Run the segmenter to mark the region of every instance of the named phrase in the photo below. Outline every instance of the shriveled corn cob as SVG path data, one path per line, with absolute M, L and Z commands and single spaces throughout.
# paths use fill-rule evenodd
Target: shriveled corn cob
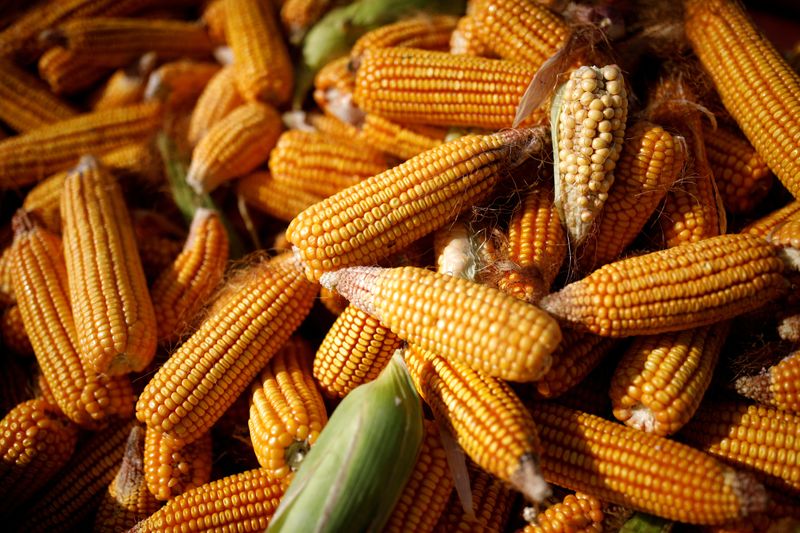
M 658 436 L 639 431 L 601 418 L 554 404 L 537 403 L 532 407 L 544 450 L 541 466 L 547 480 L 569 489 L 588 493 L 603 500 L 673 520 L 699 524 L 721 524 L 765 509 L 767 501 L 765 489 L 749 474 L 727 467 L 702 452 Z
M 0 119 L 16 131 L 23 132 L 31 130 L 41 126 L 74 117 L 78 112 L 70 105 L 52 94 L 42 82 L 13 64 L 10 60 L 3 58 L 0 62 Z
M 571 34 L 571 30 L 567 22 L 560 16 L 532 0 L 483 0 L 476 3 L 469 16 L 474 20 L 474 31 L 478 39 L 501 58 L 515 61 L 537 69 L 541 67 L 545 61 L 567 44 Z
M 663 436 L 672 435 L 688 422 L 698 407 L 710 383 L 723 344 L 731 325 L 727 322 L 683 331 L 636 338 L 623 355 L 612 378 L 609 394 L 612 400 L 613 414 L 617 419 L 634 428 Z
M 735 234 L 720 236 L 607 264 L 585 278 L 568 285 L 558 292 L 541 299 L 540 306 L 555 316 L 581 329 L 605 336 L 619 337 L 661 333 L 712 324 L 756 308 L 786 292 L 789 283 L 782 273 L 785 267 L 776 249 L 764 240 L 750 235 Z
M 67 273 L 80 354 L 83 361 L 98 372 L 115 376 L 143 370 L 154 357 L 156 346 L 156 321 L 143 269 L 139 258 L 133 229 L 121 189 L 108 170 L 91 156 L 85 156 L 66 178 L 61 210 L 64 220 L 63 234 Z
M 384 326 L 376 319 L 353 305 L 347 305 L 333 324 L 317 350 L 313 365 L 313 374 L 323 392 L 331 397 L 344 397 L 357 386 L 375 379 L 388 362 L 395 350 L 401 347 L 402 341 L 390 330 Z
M 278 26 L 273 5 L 255 0 L 228 0 L 225 9 L 225 32 L 235 59 L 235 76 L 240 93 L 247 100 L 258 100 L 276 105 L 284 103 L 289 99 L 293 86 L 293 71 L 287 49 Z
M 245 175 L 267 160 L 272 149 L 276 144 L 282 128 L 280 116 L 272 106 L 258 102 L 250 102 L 235 109 L 224 118 L 211 127 L 206 136 L 202 138 L 193 151 L 191 164 L 186 178 L 189 185 L 199 193 L 210 192 L 223 182 Z
M 114 479 L 126 450 L 125 444 L 134 422 L 129 421 L 116 423 L 94 434 L 80 445 L 67 465 L 59 471 L 59 477 L 37 494 L 36 500 L 17 515 L 20 519 L 17 525 L 20 531 L 43 532 L 58 530 L 71 530 L 77 528 L 84 518 L 95 510 L 110 482 Z
M 518 533 L 544 533 L 566 531 L 577 533 L 601 533 L 603 529 L 603 522 L 605 518 L 602 508 L 602 503 L 592 495 L 579 492 L 565 496 L 562 501 L 550 506 L 542 512 L 536 515 L 534 522 L 527 525 Z
M 535 384 L 537 393 L 544 398 L 552 398 L 560 396 L 581 382 L 602 360 L 611 350 L 616 343 L 613 339 L 598 336 L 591 333 L 576 331 L 570 328 L 562 327 L 563 340 L 552 354 L 552 364 L 550 368 Z
M 107 490 L 99 507 L 95 518 L 93 531 L 106 533 L 114 533 L 131 528 L 138 522 L 145 519 L 158 510 L 161 504 L 148 490 L 145 482 L 144 457 L 145 429 L 137 425 L 133 425 L 125 445 L 125 451 L 117 473 L 109 485 Z
M 4 346 L 19 355 L 30 356 L 34 355 L 34 351 L 23 324 L 21 312 L 18 305 L 12 305 L 4 311 L 0 320 L 0 332 Z
M 471 126 L 489 129 L 506 128 L 512 126 L 518 104 L 536 70 L 510 61 L 489 59 L 407 48 L 383 48 L 369 50 L 364 55 L 356 73 L 354 101 L 364 112 L 376 114 L 401 123 L 453 126 Z M 535 113 L 524 124 L 537 124 L 545 118 L 544 110 Z
M 151 74 L 144 96 L 145 100 L 156 98 L 164 100 L 166 106 L 172 109 L 179 109 L 194 103 L 212 78 L 221 69 L 218 64 L 206 61 L 184 60 L 179 60 L 163 64 Z
M 79 92 L 93 85 L 109 73 L 113 68 L 94 63 L 91 54 L 72 51 L 62 47 L 57 46 L 49 49 L 40 59 L 38 63 L 38 71 L 42 79 L 46 81 L 52 91 L 57 95 L 68 94 Z M 126 67 L 131 61 L 131 57 L 127 55 L 120 55 L 115 57 L 116 67 Z M 106 55 L 106 62 L 110 61 L 110 56 Z
M 313 96 L 315 101 L 326 114 L 340 119 L 343 123 L 358 125 L 364 120 L 364 113 L 353 101 L 353 94 L 355 90 L 355 73 L 348 56 L 344 56 L 333 60 L 329 62 L 319 70 L 314 79 L 314 88 Z
M 800 414 L 800 352 L 794 352 L 776 364 L 763 370 L 761 374 L 753 376 L 744 376 L 737 379 L 736 384 L 737 392 L 760 403 L 772 406 L 785 411 L 789 411 Z
M 681 433 L 682 438 L 694 446 L 723 461 L 754 473 L 763 482 L 782 492 L 797 495 L 800 491 L 800 441 L 797 437 L 800 431 L 800 418 L 795 414 L 764 406 L 726 401 L 703 404 Z
M 143 98 L 148 77 L 155 65 L 156 57 L 155 53 L 147 53 L 139 58 L 136 62 L 126 68 L 119 69 L 91 96 L 90 101 L 91 107 L 94 111 L 136 104 Z
M 150 291 L 155 315 L 158 339 L 162 342 L 169 342 L 175 340 L 193 319 L 222 280 L 228 258 L 228 237 L 219 215 L 210 209 L 199 208 L 195 213 L 184 248 L 169 268 L 162 272 L 153 284 Z
M 290 36 L 290 40 L 295 43 L 299 43 L 306 32 L 325 12 L 331 3 L 331 0 L 285 0 L 282 4 L 280 11 L 280 18 L 284 28 Z
M 175 444 L 161 434 L 157 429 L 147 427 L 144 443 L 144 455 L 143 462 L 144 474 L 147 490 L 158 500 L 169 500 L 179 495 L 209 482 L 212 468 L 212 440 L 210 432 L 205 434 L 193 442 L 184 446 Z
M 175 441 L 190 442 L 205 434 L 289 337 L 309 312 L 318 288 L 301 276 L 301 268 L 289 254 L 270 260 L 262 260 L 230 280 L 196 333 L 180 346 L 146 386 L 137 403 L 137 417 L 150 427 L 160 430 Z
M 451 33 L 456 28 L 457 17 L 446 15 L 423 15 L 410 17 L 391 24 L 385 25 L 368 32 L 356 41 L 350 52 L 350 58 L 357 63 L 362 55 L 367 49 L 397 47 L 444 51 L 448 50 Z
M 110 377 L 99 374 L 83 365 L 77 350 L 78 341 L 69 301 L 66 269 L 59 237 L 34 224 L 23 211 L 15 217 L 14 266 L 14 292 L 20 295 L 18 302 L 27 333 L 33 346 L 37 361 L 60 409 L 71 420 L 81 425 L 92 427 L 112 415 L 131 416 L 134 399 L 132 387 L 127 377 Z
M 289 478 L 279 479 L 274 477 L 264 469 L 254 469 L 210 482 L 189 491 L 171 500 L 163 507 L 145 520 L 135 525 L 131 531 L 135 533 L 156 532 L 162 533 L 218 530 L 244 532 L 264 531 L 276 509 L 289 483 Z M 227 506 L 224 502 L 230 502 Z
M 476 24 L 475 18 L 468 14 L 459 19 L 456 26 L 451 35 L 449 50 L 451 54 L 492 58 L 496 57 L 489 47 L 479 39 L 475 28 Z
M 237 195 L 249 204 L 275 218 L 288 222 L 292 220 L 304 210 L 321 201 L 324 197 L 300 189 L 290 184 L 278 182 L 273 178 L 269 172 L 257 171 L 236 181 L 236 189 Z
M 505 170 L 519 163 L 525 155 L 541 148 L 541 131 L 537 129 L 506 130 L 489 136 L 467 135 L 421 154 L 397 166 L 361 182 L 303 211 L 289 224 L 286 237 L 295 245 L 306 264 L 306 273 L 309 279 L 318 279 L 323 272 L 352 265 L 371 264 L 444 225 L 462 210 L 486 198 Z
M 324 403 L 311 374 L 311 362 L 313 352 L 309 344 L 298 336 L 289 340 L 272 358 L 253 385 L 251 394 L 249 426 L 253 448 L 261 466 L 277 478 L 286 477 L 297 468 L 327 422 L 327 416 Z
M 366 144 L 384 152 L 404 160 L 436 147 L 444 142 L 444 135 L 432 137 L 373 114 L 367 114 L 364 119 L 359 136 Z
M 553 101 L 551 115 L 553 146 L 557 161 L 554 165 L 555 175 L 555 204 L 572 243 L 578 245 L 587 238 L 593 222 L 600 213 L 608 197 L 608 193 L 614 181 L 614 170 L 622 149 L 627 113 L 627 95 L 621 71 L 616 65 L 608 65 L 601 68 L 584 66 L 572 72 L 568 80 L 559 91 Z
M 322 275 L 321 284 L 335 289 L 353 304 L 372 315 L 401 338 L 458 363 L 468 365 L 489 375 L 514 381 L 531 381 L 539 378 L 551 365 L 550 355 L 561 340 L 561 333 L 555 321 L 543 311 L 496 290 L 473 282 L 413 267 L 383 269 L 379 267 L 351 267 Z M 460 303 L 458 311 L 452 304 L 457 298 Z
M 684 0 L 685 16 L 684 26 L 686 35 L 695 53 L 710 76 L 726 108 L 760 155 L 788 190 L 797 198 L 800 194 L 800 161 L 796 153 L 798 136 L 800 132 L 800 77 L 786 62 L 769 41 L 753 24 L 739 4 L 725 0 Z M 744 77 L 730 84 L 731 75 Z
M 212 41 L 216 45 L 223 45 L 227 43 L 227 39 L 225 33 L 225 26 L 226 0 L 212 0 L 205 3 L 200 19 L 204 25 Z
M 78 435 L 78 428 L 61 413 L 57 406 L 39 398 L 21 403 L 15 407 L 0 420 L 0 513 L 5 514 L 25 503 L 35 492 L 49 481 L 68 461 L 74 450 Z
M 244 102 L 235 85 L 234 68 L 231 64 L 220 69 L 209 81 L 199 98 L 192 113 L 189 127 L 188 140 L 192 145 L 196 145 L 215 124 Z
M 794 201 L 781 208 L 773 211 L 761 218 L 753 222 L 740 231 L 740 232 L 766 238 L 787 221 L 796 218 L 800 212 L 800 201 Z
M 592 232 L 581 249 L 577 251 L 578 260 L 582 270 L 590 272 L 596 268 L 616 259 L 641 231 L 678 176 L 685 163 L 685 156 L 678 137 L 673 136 L 658 125 L 645 121 L 639 121 L 628 129 L 620 158 L 614 172 L 615 180 L 609 192 L 609 196 Z
M 414 469 L 383 531 L 390 533 L 414 532 L 419 533 L 431 533 L 445 508 L 454 484 L 453 478 L 448 466 L 446 454 L 441 442 L 438 428 L 435 422 L 425 419 L 424 424 L 425 433 Z
M 0 188 L 7 189 L 31 184 L 57 172 L 68 169 L 78 163 L 79 158 L 86 153 L 101 154 L 122 146 L 144 140 L 154 133 L 161 123 L 161 105 L 156 102 L 99 111 L 85 114 L 36 129 L 29 132 L 0 142 Z

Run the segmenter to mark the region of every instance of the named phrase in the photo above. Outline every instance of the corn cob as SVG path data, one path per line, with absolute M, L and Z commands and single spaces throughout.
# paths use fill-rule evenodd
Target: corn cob
M 252 387 L 250 407 L 249 427 L 253 448 L 261 466 L 278 478 L 286 477 L 295 470 L 317 438 L 327 421 L 325 406 L 311 374 L 310 362 L 313 352 L 307 342 L 297 337 L 290 340 L 275 354 Z
M 629 128 L 619 161 L 615 169 L 615 181 L 609 192 L 609 197 L 592 233 L 577 254 L 582 271 L 589 272 L 619 257 L 623 250 L 635 239 L 672 185 L 685 163 L 685 156 L 680 146 L 680 138 L 673 136 L 658 125 L 645 121 L 639 121 Z
M 458 18 L 448 15 L 424 15 L 410 17 L 391 24 L 385 25 L 368 32 L 357 40 L 350 51 L 350 59 L 357 64 L 363 53 L 368 49 L 381 48 L 411 48 L 429 50 L 448 51 L 450 36 L 456 26 Z
M 800 201 L 794 201 L 781 208 L 773 211 L 761 218 L 753 222 L 740 231 L 744 233 L 766 238 L 787 221 L 796 217 L 800 211 Z
M 16 300 L 13 287 L 13 271 L 14 267 L 13 250 L 12 246 L 6 245 L 0 254 L 0 307 L 6 307 L 13 304 Z
M 446 454 L 440 440 L 439 431 L 435 422 L 425 419 L 424 424 L 425 433 L 420 451 L 413 471 L 383 531 L 390 533 L 414 532 L 419 533 L 431 533 L 447 504 L 454 482 L 448 466 Z
M 332 315 L 338 316 L 342 314 L 349 305 L 349 301 L 334 291 L 323 287 L 320 288 L 319 300 Z M 317 379 L 324 391 L 327 385 L 322 383 L 322 378 L 317 376 L 315 372 L 315 377 Z
M 767 240 L 775 246 L 786 248 L 792 248 L 796 250 L 800 249 L 800 218 L 793 217 L 784 221 L 767 236 Z
M 21 505 L 54 476 L 68 461 L 74 450 L 78 435 L 78 428 L 62 415 L 57 407 L 43 400 L 33 399 L 19 404 L 0 420 L 0 513 L 4 514 Z
M 796 460 L 800 453 L 800 442 L 797 438 L 800 427 L 800 418 L 795 414 L 768 407 L 737 402 L 716 402 L 702 405 L 692 419 L 684 428 L 681 435 L 687 442 L 724 462 L 754 473 L 763 482 L 783 493 L 797 495 L 800 490 L 800 463 Z
M 136 62 L 126 68 L 118 69 L 90 98 L 90 107 L 95 111 L 136 104 L 142 100 L 148 78 L 155 65 L 156 57 L 155 53 L 147 53 L 139 58 Z
M 700 61 L 714 82 L 723 104 L 760 155 L 788 190 L 797 198 L 800 193 L 800 163 L 795 153 L 800 127 L 800 78 L 753 24 L 738 4 L 725 0 L 684 0 L 686 35 Z M 732 73 L 746 74 L 751 83 L 727 83 Z
M 321 201 L 324 197 L 300 189 L 292 185 L 275 181 L 269 172 L 257 171 L 236 181 L 236 189 L 237 195 L 249 204 L 273 217 L 286 222 L 290 222 L 304 210 Z
M 157 330 L 157 338 L 162 342 L 174 341 L 193 319 L 222 279 L 228 259 L 228 240 L 226 231 L 218 214 L 208 209 L 200 208 L 196 210 L 183 251 L 168 268 L 162 272 L 153 284 L 150 291 L 155 315 Z
M 614 416 L 627 425 L 637 429 L 663 436 L 674 434 L 692 417 L 709 385 L 722 347 L 729 331 L 729 322 L 721 323 L 683 331 L 636 338 L 623 355 L 612 378 L 610 390 Z
M 225 33 L 225 28 L 226 0 L 211 0 L 205 4 L 200 19 L 207 31 L 212 42 L 216 45 L 222 45 L 227 44 L 227 39 Z
M 535 517 L 535 522 L 527 524 L 519 533 L 543 533 L 565 531 L 577 533 L 601 533 L 603 529 L 603 522 L 605 518 L 602 508 L 602 504 L 596 497 L 578 492 L 574 494 L 569 494 L 561 501 L 550 506 Z
M 110 482 L 114 479 L 126 450 L 125 444 L 130 433 L 133 423 L 129 421 L 116 423 L 93 435 L 79 446 L 68 464 L 60 470 L 58 478 L 37 494 L 36 500 L 17 515 L 19 519 L 18 530 L 32 532 L 69 531 L 75 529 L 85 517 L 95 510 Z
M 0 320 L 0 331 L 4 346 L 19 355 L 28 356 L 34 355 L 34 351 L 23 324 L 21 312 L 18 305 L 12 305 L 4 311 Z
M 364 112 L 373 113 L 404 124 L 418 123 L 449 126 L 471 126 L 488 129 L 508 128 L 513 124 L 518 103 L 536 71 L 514 62 L 458 55 L 441 52 L 402 48 L 371 49 L 364 54 L 356 75 L 353 100 Z M 546 118 L 544 110 L 533 114 L 523 125 L 537 124 Z
M 124 145 L 144 140 L 155 132 L 161 121 L 161 107 L 157 102 L 89 113 L 42 127 L 32 131 L 0 142 L 0 188 L 7 189 L 31 184 L 47 176 L 74 166 L 82 155 L 88 152 L 99 155 Z
M 552 134 L 555 157 L 555 204 L 571 241 L 578 245 L 588 237 L 592 222 L 596 219 L 608 197 L 608 192 L 614 181 L 614 170 L 621 151 L 627 116 L 627 95 L 620 69 L 615 65 L 608 65 L 601 68 L 584 66 L 572 72 L 568 80 L 554 97 L 551 109 Z
M 360 135 L 360 130 L 356 127 L 349 123 L 345 122 L 334 116 L 326 114 L 310 113 L 306 117 L 307 122 L 313 129 L 329 138 L 339 141 L 349 142 Z
M 448 500 L 446 508 L 434 528 L 434 533 L 468 533 L 476 531 L 495 532 L 503 531 L 510 514 L 515 495 L 513 491 L 504 483 L 468 461 L 468 466 L 473 506 L 471 514 L 465 512 L 457 494 L 453 492 Z
M 199 98 L 192 113 L 189 127 L 188 140 L 192 145 L 196 145 L 215 124 L 244 102 L 235 86 L 234 67 L 229 65 L 224 67 L 215 74 L 209 81 Z
M 432 137 L 375 115 L 367 114 L 364 119 L 359 135 L 359 139 L 363 140 L 365 144 L 404 160 L 409 159 L 421 153 L 441 145 L 444 141 L 444 135 L 439 135 Z
M 228 0 L 225 9 L 226 24 L 225 31 L 235 59 L 235 74 L 237 85 L 242 96 L 249 101 L 258 100 L 280 106 L 289 99 L 293 86 L 293 71 L 287 49 L 281 34 L 272 5 L 256 0 Z
M 258 102 L 251 102 L 237 108 L 213 126 L 197 145 L 192 154 L 192 161 L 186 179 L 190 186 L 199 193 L 210 192 L 222 183 L 250 172 L 268 159 L 270 152 L 277 142 L 282 128 L 280 116 L 272 106 Z
M 401 346 L 402 342 L 396 335 L 373 317 L 354 306 L 347 305 L 333 324 L 317 350 L 313 365 L 313 375 L 323 392 L 330 397 L 344 397 L 357 386 L 375 379 L 386 365 L 394 352 Z
M 221 69 L 218 64 L 206 61 L 179 60 L 163 64 L 153 72 L 148 81 L 144 96 L 146 100 L 157 98 L 163 100 L 168 108 L 179 109 L 192 105 L 203 91 L 211 79 Z
M 121 190 L 107 169 L 103 167 L 92 156 L 84 156 L 74 170 L 66 177 L 61 209 L 64 219 L 64 243 L 67 272 L 80 353 L 83 361 L 98 372 L 115 376 L 143 370 L 154 357 L 156 346 L 156 321 L 145 277 L 137 251 L 134 233 Z
M 300 267 L 291 256 L 283 255 L 270 261 L 263 260 L 230 281 L 195 334 L 180 346 L 146 386 L 137 403 L 137 417 L 151 428 L 158 429 L 174 441 L 190 442 L 205 434 L 289 337 L 309 312 L 318 288 L 300 276 Z
M 164 216 L 152 211 L 132 210 L 131 215 L 140 258 L 147 278 L 153 280 L 172 264 L 180 254 L 185 244 L 187 235 L 183 229 L 177 226 Z
M 324 65 L 317 73 L 314 79 L 314 87 L 313 98 L 325 114 L 337 118 L 347 124 L 359 125 L 364 119 L 364 113 L 353 101 L 353 94 L 355 90 L 355 73 L 348 56 L 332 60 Z
M 468 14 L 459 19 L 456 26 L 451 35 L 449 50 L 451 54 L 473 56 L 489 58 L 495 58 L 496 56 L 489 48 L 489 47 L 480 40 L 477 35 L 475 18 Z
M 571 35 L 571 30 L 567 22 L 560 16 L 532 0 L 483 0 L 476 3 L 469 16 L 474 19 L 474 31 L 477 38 L 499 57 L 527 65 L 535 70 L 540 68 L 545 61 L 565 46 Z
M 550 368 L 536 383 L 536 391 L 542 398 L 554 398 L 560 396 L 584 380 L 611 350 L 615 345 L 614 339 L 599 336 L 586 332 L 580 332 L 562 326 L 563 340 L 552 354 L 552 364 Z
M 42 82 L 16 66 L 10 61 L 4 58 L 0 62 L 0 119 L 16 131 L 25 132 L 52 123 L 74 117 L 78 112 L 71 106 L 52 94 Z
M 721 524 L 764 509 L 767 502 L 765 489 L 749 474 L 731 469 L 703 453 L 673 441 L 611 422 L 598 417 L 553 404 L 538 403 L 532 407 L 544 450 L 541 463 L 542 469 L 548 481 L 573 490 L 589 493 L 600 499 L 673 520 L 699 524 Z
M 125 451 L 120 465 L 114 478 L 109 485 L 97 512 L 93 531 L 105 533 L 114 533 L 128 529 L 155 512 L 159 509 L 160 503 L 148 490 L 145 482 L 144 461 L 144 449 L 145 433 L 144 429 L 137 425 L 133 425 L 125 445 Z
M 782 275 L 784 266 L 775 249 L 765 241 L 750 235 L 721 235 L 721 236 L 607 264 L 588 276 L 540 300 L 541 307 L 560 319 L 599 335 L 617 337 L 662 333 L 707 325 L 727 319 L 756 308 L 786 292 L 788 280 Z
M 59 95 L 76 93 L 94 85 L 111 71 L 112 67 L 103 66 L 93 62 L 91 54 L 76 52 L 57 46 L 49 49 L 46 53 L 42 55 L 38 63 L 38 70 L 41 78 L 45 80 L 53 93 Z M 131 61 L 130 55 L 119 55 L 114 58 L 117 67 L 126 67 Z M 112 56 L 106 55 L 106 62 L 110 62 Z
M 147 490 L 158 500 L 169 500 L 206 483 L 210 480 L 212 464 L 212 443 L 211 434 L 207 433 L 188 445 L 183 446 L 174 444 L 156 429 L 147 427 L 144 443 L 144 455 L 143 462 L 144 474 Z
M 69 303 L 66 268 L 59 238 L 34 224 L 23 211 L 15 217 L 14 266 L 14 291 L 21 296 L 18 301 L 24 324 L 40 367 L 60 409 L 71 420 L 80 425 L 92 427 L 112 415 L 131 416 L 134 399 L 132 387 L 127 377 L 114 378 L 99 374 L 84 366 L 77 351 L 77 336 Z
M 794 352 L 776 364 L 764 370 L 759 375 L 739 377 L 736 381 L 736 390 L 745 397 L 753 399 L 759 403 L 775 407 L 784 411 L 788 411 L 800 414 L 800 352 Z
M 283 26 L 289 35 L 292 42 L 298 44 L 302 39 L 306 32 L 326 11 L 331 3 L 331 0 L 284 0 L 280 10 L 280 18 Z
M 526 154 L 541 149 L 541 133 L 538 129 L 506 130 L 485 136 L 467 135 L 421 154 L 395 167 L 361 182 L 303 211 L 289 224 L 286 237 L 295 245 L 306 264 L 306 275 L 311 279 L 318 279 L 324 271 L 354 265 L 370 264 L 444 225 L 462 210 L 487 197 L 506 169 L 519 163 Z

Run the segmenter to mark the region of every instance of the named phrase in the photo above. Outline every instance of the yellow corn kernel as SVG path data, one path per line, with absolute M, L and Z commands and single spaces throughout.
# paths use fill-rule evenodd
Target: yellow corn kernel
M 18 305 L 12 305 L 4 311 L 0 320 L 0 333 L 4 346 L 19 355 L 30 356 L 34 355 L 34 351 L 23 324 L 21 312 Z
M 137 403 L 137 417 L 150 428 L 159 429 L 172 440 L 188 443 L 202 436 L 246 388 L 250 382 L 285 342 L 309 312 L 317 291 L 317 286 L 305 280 L 301 274 L 301 268 L 289 253 L 271 260 L 262 260 L 229 281 L 210 310 L 208 316 L 195 333 L 177 349 L 146 386 Z
M 90 156 L 84 156 L 76 168 L 66 177 L 61 209 L 64 218 L 63 231 L 67 273 L 81 358 L 98 372 L 115 376 L 143 370 L 154 357 L 156 346 L 156 321 L 143 269 L 139 258 L 133 229 L 121 189 L 108 170 Z
M 148 52 L 127 68 L 118 69 L 90 98 L 90 107 L 96 111 L 136 104 L 141 101 L 144 95 L 148 77 L 156 63 L 156 55 Z
M 276 19 L 273 5 L 255 0 L 228 0 L 225 9 L 226 26 L 225 32 L 235 59 L 235 74 L 237 85 L 242 96 L 248 101 L 257 100 L 277 105 L 287 102 L 292 92 L 294 75 L 288 52 Z
M 19 132 L 25 132 L 45 125 L 74 117 L 78 114 L 76 110 L 51 93 L 41 81 L 14 65 L 11 61 L 4 58 L 0 60 L 0 119 L 13 129 Z
M 535 522 L 527 525 L 518 533 L 546 533 L 560 531 L 567 531 L 577 533 L 601 533 L 603 529 L 603 522 L 605 518 L 602 508 L 602 504 L 596 497 L 580 492 L 569 494 L 561 501 L 550 506 L 542 512 L 536 515 Z
M 700 61 L 714 83 L 724 105 L 748 139 L 788 190 L 797 198 L 800 194 L 800 162 L 796 153 L 800 124 L 800 78 L 756 27 L 737 3 L 726 0 L 684 0 L 686 35 Z M 731 83 L 731 76 L 737 77 L 735 82 Z
M 331 4 L 331 0 L 283 0 L 280 12 L 280 18 L 283 26 L 289 35 L 292 42 L 296 44 L 300 42 L 308 29 L 324 14 Z
M 327 416 L 324 403 L 311 374 L 311 362 L 313 352 L 309 344 L 298 336 L 289 340 L 272 358 L 253 385 L 251 394 L 249 426 L 253 448 L 261 466 L 269 471 L 276 478 L 286 477 L 297 468 L 327 422 Z
M 144 97 L 146 100 L 158 98 L 164 101 L 166 107 L 173 109 L 180 109 L 192 105 L 198 98 L 214 75 L 220 71 L 220 66 L 214 62 L 187 60 L 179 60 L 163 64 L 150 75 Z
M 170 500 L 181 494 L 207 483 L 210 479 L 212 464 L 212 441 L 210 432 L 205 434 L 193 442 L 186 445 L 175 444 L 161 434 L 157 429 L 147 427 L 144 442 L 143 463 L 144 475 L 147 489 L 156 499 L 161 501 Z
M 458 18 L 448 15 L 431 15 L 423 14 L 385 25 L 370 31 L 358 39 L 351 49 L 350 56 L 351 60 L 358 62 L 361 56 L 367 49 L 378 48 L 398 47 L 444 51 L 448 50 L 451 33 L 455 29 Z
M 341 312 L 331 327 L 317 350 L 313 365 L 313 375 L 323 392 L 330 397 L 344 397 L 357 386 L 375 379 L 389 361 L 392 355 L 402 344 L 402 340 L 373 317 L 352 305 L 347 305 Z
M 456 26 L 451 35 L 449 50 L 451 54 L 473 56 L 489 58 L 495 58 L 496 56 L 487 45 L 482 42 L 478 37 L 475 18 L 468 14 L 459 19 Z
M 211 78 L 197 101 L 191 116 L 189 127 L 188 140 L 194 146 L 201 140 L 212 127 L 244 102 L 236 87 L 234 75 L 234 67 L 230 65 L 222 68 Z
M 757 376 L 744 376 L 737 379 L 736 384 L 736 390 L 744 396 L 755 400 L 761 404 L 769 405 L 782 410 L 800 414 L 800 352 L 793 352 L 776 364 L 764 370 Z
M 542 148 L 541 131 L 537 129 L 505 130 L 491 135 L 467 135 L 423 153 L 397 166 L 361 182 L 303 211 L 289 224 L 286 237 L 295 245 L 306 264 L 306 273 L 309 279 L 318 279 L 323 272 L 352 265 L 371 264 L 451 221 L 463 210 L 486 198 L 507 169 L 519 163 L 526 154 Z
M 366 114 L 358 137 L 365 144 L 404 160 L 409 159 L 421 153 L 441 145 L 444 141 L 444 131 L 433 137 L 372 114 Z
M 310 113 L 306 116 L 309 125 L 316 131 L 332 139 L 340 141 L 349 142 L 360 135 L 360 130 L 351 124 L 343 121 L 336 117 L 328 114 Z
M 776 249 L 764 240 L 751 235 L 733 234 L 715 237 L 607 264 L 581 280 L 573 283 L 541 300 L 541 307 L 558 318 L 599 335 L 617 337 L 662 333 L 713 324 L 756 308 L 786 292 L 788 281 L 783 275 L 784 265 Z
M 577 331 L 566 327 L 562 327 L 563 340 L 552 354 L 552 364 L 550 368 L 535 384 L 538 395 L 544 398 L 554 398 L 562 395 L 583 381 L 611 350 L 616 344 L 614 339 L 598 336 L 591 333 Z
M 282 221 L 289 222 L 306 209 L 323 200 L 322 196 L 305 191 L 292 184 L 279 182 L 273 178 L 269 172 L 257 171 L 236 181 L 236 194 L 248 204 L 269 215 Z
M 788 220 L 795 218 L 800 211 L 800 201 L 794 201 L 781 208 L 773 211 L 761 218 L 753 222 L 740 231 L 741 232 L 766 238 L 772 234 L 778 228 Z
M 268 159 L 270 152 L 277 142 L 282 129 L 281 117 L 272 106 L 258 102 L 250 102 L 239 107 L 231 112 L 224 118 L 213 125 L 208 132 L 195 147 L 187 177 L 187 183 L 199 193 L 210 192 L 222 183 L 250 172 Z

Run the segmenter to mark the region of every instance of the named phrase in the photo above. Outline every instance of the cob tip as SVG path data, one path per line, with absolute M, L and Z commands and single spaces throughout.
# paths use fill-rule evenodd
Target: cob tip
M 766 510 L 768 502 L 768 496 L 766 490 L 762 484 L 758 482 L 752 474 L 731 469 L 725 473 L 725 480 L 730 485 L 740 504 L 740 513 L 743 517 L 762 512 Z
M 376 283 L 382 269 L 378 267 L 362 267 L 356 266 L 323 273 L 319 281 L 321 285 L 329 290 L 334 291 L 350 301 L 350 303 L 370 315 L 379 318 L 377 310 L 373 304 L 373 296 Z
M 208 170 L 207 166 L 196 158 L 193 158 L 186 176 L 186 182 L 195 193 L 199 195 L 202 195 L 208 192 L 205 188 L 204 182 L 207 180 Z
M 551 489 L 545 480 L 541 472 L 538 458 L 534 455 L 530 453 L 525 453 L 520 459 L 518 468 L 511 474 L 510 479 L 512 486 L 519 491 L 530 501 L 537 504 L 541 503 L 552 494 Z
M 772 396 L 771 387 L 772 378 L 768 370 L 763 369 L 760 374 L 752 376 L 743 376 L 738 378 L 735 382 L 735 388 L 738 393 L 743 396 L 757 401 L 758 403 L 771 404 L 773 400 Z

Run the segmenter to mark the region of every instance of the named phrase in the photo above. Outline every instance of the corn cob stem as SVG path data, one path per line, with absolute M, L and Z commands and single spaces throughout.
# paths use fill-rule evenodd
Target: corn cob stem
M 736 381 L 736 388 L 737 392 L 762 404 L 769 405 L 785 411 L 800 413 L 800 352 L 793 352 L 778 363 L 764 370 L 759 375 L 739 377 Z

